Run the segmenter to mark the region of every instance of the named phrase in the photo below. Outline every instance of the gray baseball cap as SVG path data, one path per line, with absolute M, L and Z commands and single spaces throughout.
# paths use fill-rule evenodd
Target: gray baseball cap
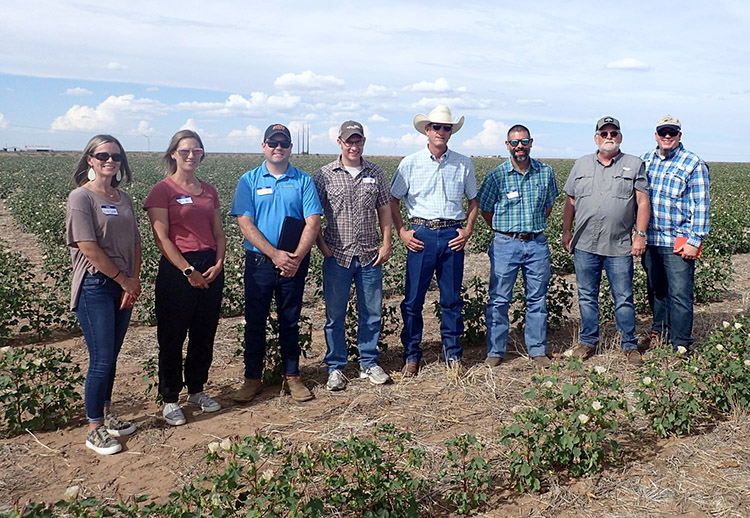
M 608 125 L 614 125 L 617 129 L 621 129 L 619 121 L 615 118 L 610 116 L 606 116 L 601 118 L 597 122 L 596 127 L 596 131 L 600 130 L 603 126 Z

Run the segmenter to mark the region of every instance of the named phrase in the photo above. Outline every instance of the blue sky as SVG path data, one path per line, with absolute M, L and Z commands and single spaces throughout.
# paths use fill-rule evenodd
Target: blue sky
M 6 0 L 0 20 L 0 147 L 50 146 L 54 149 L 81 149 L 95 133 L 113 133 L 128 150 L 164 150 L 172 133 L 187 126 L 200 132 L 208 152 L 259 152 L 262 132 L 270 123 L 283 122 L 294 132 L 309 124 L 312 153 L 336 153 L 335 135 L 340 123 L 350 118 L 364 123 L 368 135 L 365 154 L 405 155 L 417 150 L 427 142 L 412 126 L 413 117 L 443 102 L 467 122 L 449 141 L 453 150 L 472 155 L 507 154 L 504 143 L 508 127 L 518 122 L 530 127 L 534 140 L 533 156 L 574 158 L 593 151 L 594 123 L 603 114 L 619 118 L 624 135 L 623 151 L 639 155 L 653 146 L 654 121 L 667 112 L 681 118 L 684 144 L 708 161 L 749 161 L 745 122 L 750 115 L 750 2 L 731 0 L 668 2 L 537 1 L 515 2 L 417 2 L 382 0 L 371 5 L 361 2 L 304 2 L 174 1 Z

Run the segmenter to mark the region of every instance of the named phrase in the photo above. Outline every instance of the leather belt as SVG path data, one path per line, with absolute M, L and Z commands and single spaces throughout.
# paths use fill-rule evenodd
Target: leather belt
M 428 228 L 433 230 L 438 229 L 447 228 L 460 225 L 463 223 L 461 220 L 453 220 L 441 219 L 427 220 L 422 218 L 418 218 L 414 217 L 409 220 L 412 225 L 417 225 L 424 226 Z
M 519 232 L 513 233 L 494 230 L 494 232 L 522 241 L 529 241 L 534 239 L 543 232 L 533 233 L 527 233 Z

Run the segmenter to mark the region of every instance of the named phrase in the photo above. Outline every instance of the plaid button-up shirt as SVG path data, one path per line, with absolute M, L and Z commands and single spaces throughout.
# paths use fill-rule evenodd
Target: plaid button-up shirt
M 653 246 L 664 246 L 673 247 L 676 236 L 688 237 L 687 243 L 698 248 L 709 232 L 709 168 L 697 155 L 685 149 L 681 142 L 678 147 L 664 159 L 660 156 L 657 148 L 643 155 L 651 193 L 651 216 L 648 229 L 647 244 Z
M 388 184 L 384 173 L 378 165 L 362 159 L 362 171 L 354 178 L 345 168 L 340 158 L 320 168 L 314 175 L 314 182 L 324 211 L 325 225 L 323 237 L 327 245 L 332 251 L 334 259 L 340 266 L 348 268 L 354 256 L 358 257 L 361 265 L 368 265 L 377 257 L 380 244 L 377 219 L 377 209 L 390 203 Z

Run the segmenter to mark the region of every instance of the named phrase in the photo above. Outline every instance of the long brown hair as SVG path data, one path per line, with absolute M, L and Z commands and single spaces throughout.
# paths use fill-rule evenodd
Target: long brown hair
M 183 129 L 174 134 L 167 149 L 162 158 L 165 168 L 167 176 L 170 176 L 176 172 L 177 167 L 176 160 L 171 156 L 176 150 L 181 140 L 189 138 L 196 139 L 199 143 L 200 147 L 204 149 L 204 153 L 201 157 L 200 161 L 202 162 L 205 157 L 205 148 L 199 135 L 194 131 L 187 129 Z
M 112 142 L 116 144 L 119 148 L 123 158 L 120 164 L 120 169 L 123 178 L 129 183 L 132 179 L 132 175 L 125 151 L 120 143 L 115 137 L 105 134 L 93 136 L 86 146 L 75 170 L 73 177 L 75 184 L 80 187 L 89 181 L 87 176 L 89 167 L 88 158 L 99 145 Z M 116 188 L 120 183 L 114 175 L 111 180 L 111 186 Z

